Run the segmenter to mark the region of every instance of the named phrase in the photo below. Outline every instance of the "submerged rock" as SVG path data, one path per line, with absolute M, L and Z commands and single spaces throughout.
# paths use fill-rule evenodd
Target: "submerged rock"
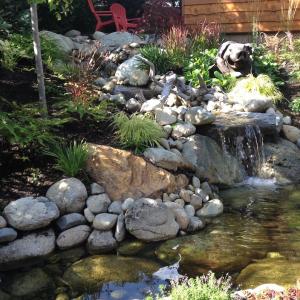
M 59 217 L 59 212 L 58 208 L 55 203 L 44 197 L 36 197 L 38 198 L 30 197 L 22 198 L 11 202 L 4 208 L 4 214 L 8 224 L 17 229 L 22 231 L 38 229 L 44 227 L 48 225 L 55 219 Z
M 23 262 L 33 258 L 42 258 L 54 251 L 55 247 L 55 235 L 53 230 L 49 229 L 49 230 L 28 234 L 25 235 L 21 238 L 9 243 L 8 245 L 0 247 L 0 269 L 8 269 L 19 268 Z
M 272 283 L 280 285 L 286 287 L 296 286 L 300 279 L 300 260 L 294 261 L 295 260 L 277 259 L 272 259 L 263 259 L 249 265 L 244 269 L 241 272 L 237 279 L 237 283 L 244 289 L 253 288 L 265 283 Z
M 214 140 L 208 137 L 200 135 L 194 135 L 187 139 L 188 141 L 184 144 L 182 153 L 185 160 L 194 166 L 197 176 L 201 179 L 208 179 L 209 183 L 228 185 L 229 186 L 242 181 L 245 176 L 245 171 L 240 163 L 234 157 L 229 154 L 224 152 Z
M 115 282 L 119 283 L 126 282 L 135 282 L 139 280 L 142 273 L 149 275 L 158 270 L 160 266 L 156 263 L 150 260 L 138 258 L 138 257 L 133 258 L 111 255 L 106 255 L 104 256 L 94 256 L 83 259 L 70 266 L 66 271 L 63 276 L 64 281 L 75 291 L 98 290 L 97 288 L 102 284 L 108 282 Z
M 180 226 L 176 223 L 174 215 L 171 209 L 168 208 L 165 204 L 156 202 L 155 200 L 142 198 L 144 199 L 137 200 L 132 207 L 128 209 L 125 215 L 125 220 L 126 228 L 132 235 L 141 240 L 146 241 L 157 241 L 164 240 L 175 237 L 177 234 Z
M 90 154 L 87 163 L 87 171 L 92 178 L 104 186 L 108 194 L 112 200 L 123 200 L 130 197 L 134 198 L 149 197 L 147 196 L 154 197 L 160 196 L 163 192 L 173 192 L 180 189 L 188 184 L 188 180 L 186 176 L 182 175 L 175 176 L 165 170 L 156 167 L 142 158 L 134 155 L 130 152 L 106 146 L 102 146 L 93 144 L 89 144 L 89 148 Z

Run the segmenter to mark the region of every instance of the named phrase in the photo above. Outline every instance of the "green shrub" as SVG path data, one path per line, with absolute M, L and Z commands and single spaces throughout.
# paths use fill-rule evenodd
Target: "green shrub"
M 172 69 L 172 65 L 170 57 L 167 51 L 155 45 L 147 45 L 140 49 L 140 51 L 141 55 L 145 58 L 147 59 L 154 64 L 156 71 L 157 74 L 164 74 Z
M 231 286 L 229 278 L 224 278 L 216 279 L 215 275 L 211 272 L 207 273 L 209 274 L 203 276 L 189 279 L 183 282 L 172 285 L 171 290 L 169 296 L 170 300 L 230 300 L 230 288 Z
M 300 113 L 300 98 L 297 98 L 295 99 L 291 102 L 289 106 L 293 112 Z
M 256 77 L 252 75 L 250 75 L 246 78 L 238 80 L 235 87 L 233 88 L 232 92 L 238 94 L 240 94 L 242 98 L 244 96 L 243 95 L 245 91 L 259 94 L 260 95 L 270 98 L 274 103 L 281 101 L 283 99 L 283 95 L 275 85 L 272 80 L 269 76 L 264 74 L 261 74 Z
M 153 120 L 148 117 L 139 115 L 134 115 L 129 118 L 126 114 L 121 112 L 114 117 L 113 123 L 116 129 L 116 135 L 120 143 L 124 148 L 128 148 L 133 150 L 138 153 L 143 152 L 147 147 L 157 145 L 159 141 L 164 135 L 163 129 Z
M 77 175 L 83 170 L 88 157 L 88 151 L 86 143 L 85 144 L 82 140 L 79 144 L 75 141 L 69 145 L 57 144 L 53 144 L 51 149 L 43 151 L 45 154 L 55 159 L 55 168 L 63 172 L 66 176 L 73 177 Z
M 214 65 L 216 54 L 217 56 L 218 49 L 214 48 L 210 49 L 206 49 L 203 51 L 195 52 L 192 54 L 188 60 L 184 70 L 184 75 L 187 81 L 188 81 L 195 87 L 199 87 L 200 83 L 199 82 L 199 76 L 201 76 L 207 85 L 211 85 L 212 84 L 212 80 L 210 76 L 210 68 Z
M 12 104 L 12 111 L 8 112 L 0 111 L 0 135 L 4 137 L 10 144 L 16 144 L 22 147 L 31 146 L 31 145 L 40 146 L 44 146 L 49 143 L 53 143 L 56 138 L 54 132 L 54 130 L 63 124 L 70 120 L 67 118 L 44 118 L 41 114 L 38 108 L 33 107 L 28 105 L 26 106 L 19 106 L 15 104 Z
M 276 58 L 275 54 L 269 50 L 264 46 L 262 45 L 255 48 L 254 47 L 253 56 L 253 61 L 255 72 L 258 74 L 265 74 L 269 76 L 272 80 L 276 86 L 280 86 L 284 85 L 284 81 L 281 77 L 280 70 L 280 66 Z
M 225 90 L 223 91 L 229 92 L 235 85 L 237 81 L 236 77 L 233 76 L 229 74 L 223 74 L 218 71 L 215 71 L 214 74 L 215 77 L 210 81 L 212 81 L 212 85 L 221 87 Z

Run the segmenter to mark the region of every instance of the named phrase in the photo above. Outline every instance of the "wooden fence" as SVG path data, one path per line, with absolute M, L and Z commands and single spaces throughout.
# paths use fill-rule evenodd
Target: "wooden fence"
M 231 33 L 244 33 L 251 32 L 253 28 L 253 22 L 257 20 L 259 31 L 266 32 L 286 31 L 287 27 L 287 10 L 282 10 L 283 6 L 282 5 L 283 1 L 289 1 L 287 0 L 183 0 L 182 10 L 184 21 L 186 25 L 196 26 L 204 21 L 209 22 L 215 22 L 220 24 L 222 32 Z M 297 8 L 293 22 L 289 23 L 289 29 L 293 31 L 300 31 L 300 8 Z

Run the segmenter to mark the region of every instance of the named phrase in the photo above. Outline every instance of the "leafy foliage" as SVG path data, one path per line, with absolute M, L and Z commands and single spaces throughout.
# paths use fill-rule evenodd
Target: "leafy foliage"
M 49 118 L 45 119 L 41 114 L 39 109 L 29 105 L 25 106 L 19 106 L 13 102 L 11 112 L 0 111 L 0 135 L 4 137 L 10 144 L 17 144 L 23 147 L 34 145 L 39 146 L 44 146 L 49 143 L 54 142 L 55 138 L 54 130 L 70 120 L 67 118 Z
M 192 300 L 230 300 L 230 288 L 231 286 L 229 278 L 223 277 L 217 279 L 213 273 L 209 272 L 208 274 L 200 277 L 196 277 L 195 279 L 191 278 L 181 283 L 176 283 L 172 285 L 170 294 L 169 296 L 170 300 L 183 300 L 187 299 Z
M 163 129 L 153 120 L 148 117 L 139 115 L 134 115 L 129 118 L 126 114 L 121 112 L 114 117 L 113 123 L 116 129 L 116 135 L 119 140 L 121 145 L 126 148 L 132 149 L 136 152 L 139 153 L 145 150 L 147 147 L 156 145 L 159 141 L 164 135 Z
M 79 144 L 75 141 L 69 145 L 59 144 L 53 144 L 50 149 L 44 151 L 45 154 L 54 158 L 55 160 L 55 168 L 63 172 L 67 176 L 74 177 L 80 173 L 84 168 L 86 161 L 88 157 L 88 151 L 87 146 L 82 140 Z
M 258 94 L 269 98 L 275 103 L 282 100 L 283 99 L 283 95 L 275 85 L 272 80 L 269 76 L 264 74 L 261 74 L 256 77 L 252 75 L 250 75 L 246 78 L 239 80 L 233 90 L 234 93 L 239 94 L 242 96 L 245 91 Z
M 297 98 L 295 99 L 291 102 L 289 106 L 290 106 L 290 107 L 293 112 L 300 113 L 300 98 Z
M 212 81 L 212 85 L 220 86 L 221 87 L 227 92 L 231 90 L 235 85 L 237 81 L 237 79 L 233 76 L 229 74 L 223 74 L 218 71 L 215 71 L 214 74 L 215 77 L 210 81 Z

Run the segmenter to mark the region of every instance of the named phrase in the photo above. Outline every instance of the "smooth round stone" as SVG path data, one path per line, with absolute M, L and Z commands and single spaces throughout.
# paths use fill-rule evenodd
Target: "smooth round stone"
M 175 209 L 174 212 L 176 222 L 178 223 L 181 230 L 186 230 L 188 227 L 190 220 L 190 219 L 186 212 L 183 208 L 179 209 Z
M 186 205 L 184 208 L 186 212 L 189 217 L 193 217 L 195 214 L 195 209 L 192 205 L 188 204 L 190 205 Z
M 87 206 L 92 213 L 97 214 L 105 212 L 107 212 L 108 208 L 111 203 L 111 201 L 108 196 L 108 195 L 104 193 L 104 194 L 90 196 L 87 200 Z
M 0 228 L 3 228 L 7 226 L 7 223 L 5 219 L 3 218 L 5 217 L 0 216 Z
M 201 184 L 199 178 L 195 176 L 193 176 L 192 181 L 193 186 L 196 188 L 200 188 Z
M 201 208 L 202 208 L 203 204 L 203 201 L 201 197 L 195 194 L 193 195 L 192 195 L 190 204 L 193 206 L 195 210 L 197 210 Z
M 95 215 L 91 212 L 89 208 L 85 208 L 84 211 L 84 215 L 86 219 L 89 223 L 92 223 L 95 217 Z
M 181 207 L 183 208 L 185 205 L 185 201 L 182 199 L 177 199 L 173 202 L 176 203 Z
M 205 228 L 206 224 L 205 221 L 195 216 L 191 216 L 193 217 L 190 217 L 190 220 L 189 225 L 187 229 L 187 231 L 193 233 L 191 232 L 196 232 L 204 228 Z
M 57 246 L 61 249 L 65 249 L 69 248 L 74 247 L 83 243 L 88 237 L 91 230 L 89 226 L 85 225 L 80 225 L 78 226 L 77 226 L 62 232 L 58 237 L 56 241 Z
M 8 224 L 16 229 L 24 231 L 28 230 L 32 230 L 42 228 L 48 226 L 51 222 L 59 217 L 59 210 L 55 203 L 44 197 L 36 197 L 38 198 L 30 197 L 26 197 L 10 202 L 4 209 L 4 214 Z
M 116 227 L 115 234 L 115 238 L 118 242 L 122 242 L 125 238 L 126 232 L 125 222 L 125 218 L 124 214 L 120 214 L 118 217 Z
M 63 231 L 76 226 L 85 224 L 86 222 L 84 216 L 78 213 L 70 213 L 72 214 L 68 214 L 61 217 L 56 221 L 56 224 L 61 231 Z
M 103 187 L 97 183 L 92 183 L 90 187 L 91 191 L 91 194 L 94 195 L 105 193 L 105 191 L 104 187 Z
M 171 201 L 175 201 L 175 200 L 180 198 L 180 196 L 178 194 L 172 193 L 168 195 L 170 196 L 169 197 Z
M 185 202 L 189 202 L 191 201 L 191 197 L 193 194 L 193 192 L 189 190 L 181 190 L 179 195 Z
M 132 207 L 135 201 L 135 200 L 131 198 L 127 198 L 123 203 L 122 205 L 122 209 L 123 211 L 127 211 L 128 209 Z
M 204 192 L 205 193 L 210 196 L 212 196 L 213 193 L 211 188 L 209 184 L 207 183 L 209 182 L 204 182 L 201 184 L 201 188 Z
M 79 180 L 75 178 L 66 178 L 68 179 L 63 179 L 57 182 L 49 188 L 45 196 L 51 200 L 51 201 L 55 202 L 59 209 L 62 214 L 69 213 L 77 212 L 81 212 L 84 208 L 87 196 L 87 191 L 83 183 Z
M 92 254 L 96 254 L 107 253 L 117 248 L 117 243 L 111 231 L 105 231 L 93 230 L 93 231 L 90 235 L 87 242 L 87 246 L 88 252 Z
M 10 242 L 15 240 L 17 237 L 17 232 L 12 228 L 1 228 L 0 231 L 0 243 Z
M 205 217 L 209 218 L 211 217 L 215 217 L 223 213 L 223 203 L 218 199 L 214 199 L 209 201 L 203 206 L 203 207 L 196 212 L 196 215 L 199 217 Z
M 122 202 L 120 201 L 113 201 L 109 207 L 108 210 L 109 213 L 117 214 L 121 214 L 123 212 L 122 207 Z
M 114 214 L 103 213 L 95 216 L 95 218 L 93 222 L 93 227 L 98 230 L 102 230 L 104 231 L 112 229 L 115 225 L 117 221 L 118 216 Z

